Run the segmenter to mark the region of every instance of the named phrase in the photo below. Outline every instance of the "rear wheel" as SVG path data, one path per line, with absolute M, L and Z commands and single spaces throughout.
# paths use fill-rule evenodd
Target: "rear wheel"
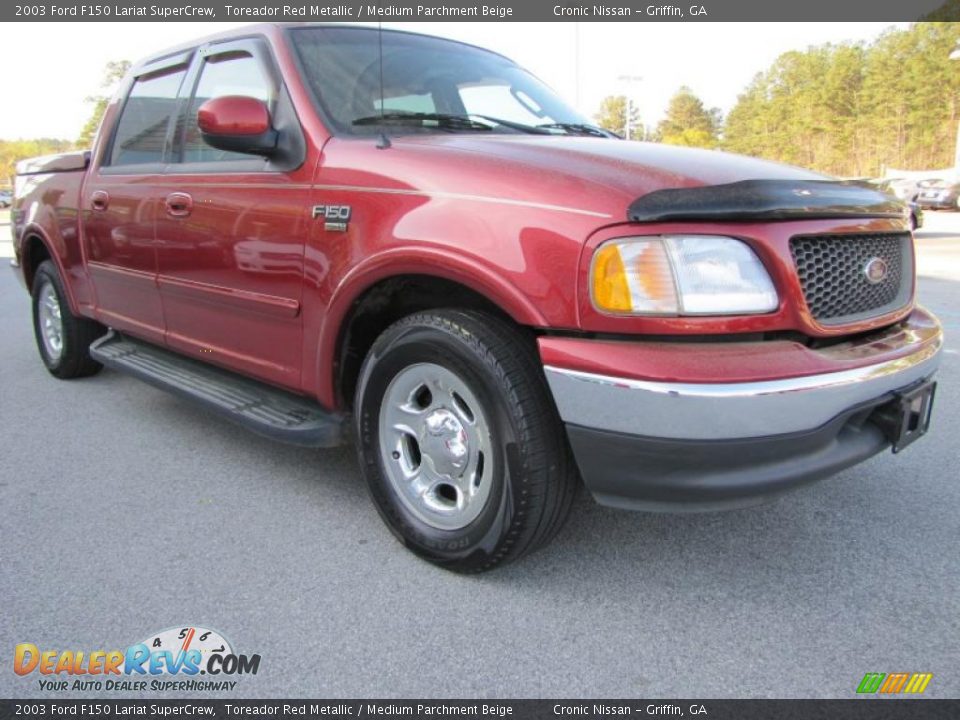
M 107 331 L 97 322 L 75 316 L 71 311 L 56 266 L 48 259 L 39 265 L 35 274 L 32 287 L 33 318 L 36 341 L 41 358 L 50 373 L 61 379 L 68 379 L 89 376 L 98 372 L 103 367 L 89 356 L 89 345 Z
M 569 512 L 575 488 L 575 474 L 563 432 L 531 342 L 519 329 L 493 316 L 473 311 L 446 310 L 418 313 L 395 323 L 378 338 L 361 369 L 355 404 L 359 458 L 373 499 L 389 528 L 411 551 L 440 566 L 462 572 L 478 572 L 515 559 L 546 543 L 557 531 Z

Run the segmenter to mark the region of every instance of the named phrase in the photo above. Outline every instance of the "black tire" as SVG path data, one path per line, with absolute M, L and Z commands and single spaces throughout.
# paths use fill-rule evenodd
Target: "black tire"
M 39 265 L 35 274 L 32 285 L 32 303 L 35 337 L 39 353 L 44 364 L 50 373 L 59 379 L 70 379 L 91 376 L 100 371 L 102 365 L 90 357 L 89 350 L 91 343 L 106 333 L 106 328 L 99 323 L 85 318 L 75 316 L 71 311 L 58 270 L 52 261 L 46 260 Z M 42 335 L 40 305 L 46 287 L 51 287 L 59 304 L 62 348 L 57 356 L 51 353 L 46 346 Z
M 358 383 L 354 409 L 359 460 L 374 503 L 392 533 L 414 553 L 439 566 L 461 573 L 482 572 L 519 558 L 552 540 L 568 515 L 577 486 L 577 476 L 566 438 L 544 377 L 532 338 L 519 328 L 484 312 L 451 309 L 416 313 L 393 324 L 375 342 L 363 364 Z M 392 484 L 381 453 L 380 414 L 390 382 L 408 367 L 430 362 L 454 373 L 477 399 L 488 422 L 493 456 L 485 482 L 492 483 L 480 514 L 462 529 L 440 529 L 433 527 L 408 509 Z

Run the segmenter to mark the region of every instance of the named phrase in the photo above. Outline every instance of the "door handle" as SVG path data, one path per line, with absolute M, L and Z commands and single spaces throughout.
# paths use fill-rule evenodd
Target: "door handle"
M 102 212 L 108 209 L 110 199 L 108 192 L 101 190 L 96 190 L 91 195 L 91 206 L 94 211 Z
M 193 202 L 192 198 L 188 193 L 180 192 L 175 192 L 168 195 L 165 199 L 166 210 L 169 215 L 177 217 L 184 217 L 189 215 L 192 209 Z

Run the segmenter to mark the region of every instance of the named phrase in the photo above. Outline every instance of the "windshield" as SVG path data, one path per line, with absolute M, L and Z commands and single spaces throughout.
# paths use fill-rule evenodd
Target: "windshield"
M 531 131 L 581 134 L 591 125 L 538 79 L 503 57 L 474 47 L 430 37 L 388 31 L 383 33 L 383 101 L 381 105 L 379 46 L 378 31 L 361 28 L 314 27 L 293 29 L 291 35 L 308 83 L 321 105 L 321 111 L 339 134 L 368 135 L 380 132 L 376 116 L 389 115 L 389 133 L 486 131 L 512 133 Z M 470 122 L 450 121 L 466 117 Z

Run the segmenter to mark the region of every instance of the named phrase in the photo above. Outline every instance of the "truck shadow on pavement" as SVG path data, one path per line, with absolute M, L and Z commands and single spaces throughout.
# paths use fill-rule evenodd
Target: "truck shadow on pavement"
M 705 595 L 737 597 L 750 591 L 776 595 L 803 587 L 805 593 L 818 584 L 839 582 L 869 561 L 879 546 L 896 557 L 899 533 L 914 533 L 918 524 L 928 523 L 929 496 L 905 486 L 922 480 L 922 468 L 915 463 L 921 451 L 894 457 L 886 453 L 839 475 L 758 506 L 725 512 L 678 514 L 630 512 L 600 507 L 581 486 L 568 522 L 551 544 L 511 565 L 480 576 L 456 576 L 417 559 L 396 543 L 377 515 L 358 470 L 354 446 L 322 451 L 281 445 L 259 437 L 176 398 L 148 388 L 165 420 L 189 435 L 202 431 L 205 448 L 233 453 L 240 464 L 253 463 L 275 483 L 272 492 L 282 495 L 291 492 L 307 504 L 320 527 L 334 516 L 345 521 L 374 548 L 378 547 L 392 562 L 404 564 L 409 574 L 440 583 L 475 583 L 493 588 L 510 586 L 520 591 L 587 597 L 597 588 L 626 602 L 633 593 L 685 592 L 705 600 Z M 927 437 L 922 444 L 937 456 L 936 440 Z

